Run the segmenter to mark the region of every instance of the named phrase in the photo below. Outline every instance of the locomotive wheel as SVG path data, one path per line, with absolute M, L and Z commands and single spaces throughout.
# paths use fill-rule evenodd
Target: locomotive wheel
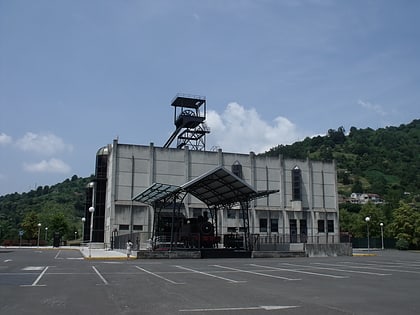
M 202 224 L 200 228 L 202 234 L 205 235 L 211 235 L 213 232 L 213 226 L 210 222 L 206 222 Z

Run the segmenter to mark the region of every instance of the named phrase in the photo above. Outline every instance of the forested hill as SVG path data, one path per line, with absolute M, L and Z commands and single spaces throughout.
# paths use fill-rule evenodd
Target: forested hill
M 92 179 L 92 177 L 81 178 L 75 175 L 71 179 L 67 179 L 63 182 L 52 186 L 40 186 L 36 189 L 21 194 L 17 193 L 0 196 L 0 246 L 5 239 L 17 239 L 19 230 L 25 231 L 23 238 L 27 240 L 33 239 L 37 237 L 38 229 L 37 224 L 41 223 L 42 235 L 44 238 L 44 228 L 48 227 L 47 235 L 50 240 L 53 231 L 60 231 L 64 239 L 74 239 L 77 230 L 77 235 L 81 235 L 81 219 L 84 215 L 86 186 Z
M 420 190 L 420 119 L 415 119 L 411 123 L 401 125 L 397 127 L 388 127 L 375 130 L 370 128 L 362 129 L 351 127 L 347 135 L 343 127 L 328 130 L 327 135 L 308 138 L 290 145 L 280 145 L 263 154 L 271 156 L 281 154 L 284 158 L 310 159 L 327 161 L 335 158 L 337 165 L 339 188 L 339 194 L 348 195 L 352 192 L 359 192 L 376 193 L 387 199 L 419 198 Z

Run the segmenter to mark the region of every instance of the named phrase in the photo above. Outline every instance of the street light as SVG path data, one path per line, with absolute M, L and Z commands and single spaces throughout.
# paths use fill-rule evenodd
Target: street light
M 47 238 L 48 232 L 48 227 L 45 227 L 45 240 L 47 243 L 48 244 Z
M 82 217 L 81 222 L 82 220 L 82 244 L 84 241 L 84 227 L 86 219 L 85 217 Z
M 381 233 L 381 240 L 382 250 L 384 250 L 384 238 L 383 229 L 384 223 L 382 222 L 380 223 Z
M 90 227 L 90 231 L 89 248 L 89 258 L 91 258 L 91 246 L 92 240 L 93 224 L 93 216 L 95 209 L 92 205 L 89 209 L 90 214 L 91 212 Z
M 74 232 L 75 236 L 75 239 L 76 241 L 77 237 L 78 232 L 76 231 Z
M 41 223 L 39 223 L 37 224 L 38 228 L 38 236 L 37 243 L 37 247 L 39 247 L 40 239 L 40 233 Z
M 369 224 L 370 218 L 368 215 L 366 218 L 365 216 L 365 220 L 367 228 L 367 240 L 368 252 L 370 252 L 370 247 L 369 232 Z

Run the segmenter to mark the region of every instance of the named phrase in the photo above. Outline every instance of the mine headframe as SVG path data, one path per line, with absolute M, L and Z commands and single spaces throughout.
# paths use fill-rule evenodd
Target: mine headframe
M 206 115 L 206 99 L 202 96 L 196 96 L 181 94 L 176 95 L 171 104 L 174 108 L 174 118 L 175 130 L 163 146 L 165 148 L 169 148 L 173 141 L 177 138 L 177 148 L 181 149 L 182 148 L 187 147 L 192 150 L 196 150 L 201 151 L 205 150 L 206 136 L 210 131 L 205 123 Z

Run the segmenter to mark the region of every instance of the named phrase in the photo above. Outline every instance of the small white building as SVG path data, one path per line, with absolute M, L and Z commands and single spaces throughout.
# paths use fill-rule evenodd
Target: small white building
M 207 151 L 190 150 L 186 147 L 181 149 L 157 147 L 152 144 L 148 145 L 121 144 L 116 140 L 98 151 L 96 159 L 96 183 L 87 198 L 86 211 L 85 235 L 89 235 L 90 221 L 88 209 L 91 199 L 95 208 L 94 217 L 93 242 L 102 242 L 109 247 L 113 234 L 128 234 L 136 232 L 144 232 L 144 240 L 151 236 L 153 224 L 154 210 L 151 206 L 133 201 L 134 197 L 155 183 L 159 183 L 180 186 L 222 165 L 257 190 L 278 190 L 278 192 L 251 202 L 249 212 L 249 233 L 264 236 L 276 236 L 293 243 L 297 242 L 320 243 L 339 243 L 339 224 L 336 167 L 334 162 L 329 163 L 307 160 L 284 159 L 280 156 L 272 157 L 256 155 L 252 152 L 248 154 Z M 234 208 L 218 211 L 217 228 L 220 234 L 241 233 L 243 226 L 239 211 Z M 206 205 L 192 196 L 187 196 L 184 200 L 183 210 L 185 217 L 197 217 L 207 210 Z

